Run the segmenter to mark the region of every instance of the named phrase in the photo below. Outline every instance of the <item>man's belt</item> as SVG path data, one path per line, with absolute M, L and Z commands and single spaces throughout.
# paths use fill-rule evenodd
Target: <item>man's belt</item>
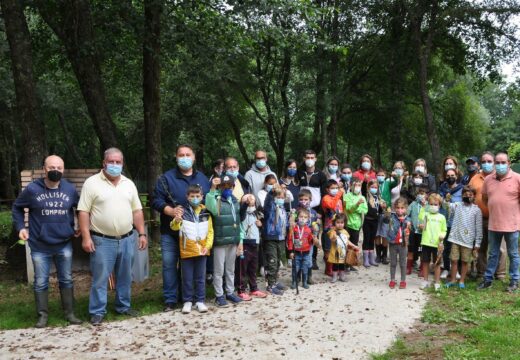
M 100 237 L 102 237 L 115 240 L 119 240 L 127 237 L 133 234 L 133 230 L 125 234 L 116 236 L 107 235 L 93 231 L 91 229 L 90 233 L 93 235 Z

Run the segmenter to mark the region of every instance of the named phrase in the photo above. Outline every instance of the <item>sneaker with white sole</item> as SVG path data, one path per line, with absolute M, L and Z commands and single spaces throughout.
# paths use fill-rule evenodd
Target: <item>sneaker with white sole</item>
M 192 306 L 192 302 L 185 302 L 182 309 L 182 313 L 185 314 L 189 314 L 191 312 Z
M 208 311 L 208 307 L 206 306 L 204 302 L 196 302 L 195 306 L 198 312 L 203 313 L 207 312 Z
M 458 273 L 457 271 L 456 278 L 458 281 L 461 277 L 461 274 L 460 276 L 459 271 Z
M 423 281 L 420 286 L 420 289 L 427 289 L 430 285 L 431 284 L 427 281 Z
M 440 276 L 441 279 L 445 279 L 447 278 L 449 274 L 448 270 L 443 270 Z
M 439 291 L 441 289 L 441 285 L 439 283 L 435 283 L 434 286 L 435 291 Z

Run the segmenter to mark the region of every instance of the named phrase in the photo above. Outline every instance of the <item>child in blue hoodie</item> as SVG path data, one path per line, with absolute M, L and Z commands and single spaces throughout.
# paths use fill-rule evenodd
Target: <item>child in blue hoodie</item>
M 399 286 L 400 289 L 406 289 L 406 264 L 408 249 L 408 244 L 411 225 L 411 221 L 407 214 L 407 209 L 408 205 L 407 200 L 403 197 L 399 197 L 394 203 L 394 212 L 391 213 L 389 217 L 389 227 L 387 239 L 389 243 L 390 253 L 390 281 L 389 286 L 392 290 L 396 285 L 395 277 L 398 258 L 399 256 L 399 261 L 401 280 Z

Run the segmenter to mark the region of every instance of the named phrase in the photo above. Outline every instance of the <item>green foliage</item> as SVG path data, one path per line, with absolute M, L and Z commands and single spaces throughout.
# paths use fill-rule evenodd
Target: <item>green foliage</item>
M 0 244 L 8 244 L 9 242 L 9 237 L 11 230 L 12 226 L 12 222 L 11 211 L 0 211 Z
M 520 162 L 520 142 L 515 142 L 510 145 L 508 149 L 508 152 L 511 162 L 516 163 Z

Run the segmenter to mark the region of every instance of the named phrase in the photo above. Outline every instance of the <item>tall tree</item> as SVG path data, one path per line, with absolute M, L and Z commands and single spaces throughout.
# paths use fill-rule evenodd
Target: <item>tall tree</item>
M 36 88 L 36 81 L 33 72 L 32 50 L 31 39 L 21 2 L 17 0 L 1 0 L 0 3 L 4 20 L 6 33 L 10 49 L 11 64 L 15 88 L 17 108 L 19 115 L 20 124 L 22 129 L 23 156 L 22 165 L 25 169 L 31 169 L 40 168 L 47 151 L 45 126 L 41 117 L 39 100 Z
M 42 17 L 64 45 L 67 55 L 78 82 L 90 116 L 93 122 L 96 133 L 103 149 L 118 145 L 117 130 L 111 116 L 106 97 L 105 89 L 102 77 L 99 56 L 94 33 L 90 2 L 86 0 L 79 0 L 59 1 L 37 0 L 36 4 Z

